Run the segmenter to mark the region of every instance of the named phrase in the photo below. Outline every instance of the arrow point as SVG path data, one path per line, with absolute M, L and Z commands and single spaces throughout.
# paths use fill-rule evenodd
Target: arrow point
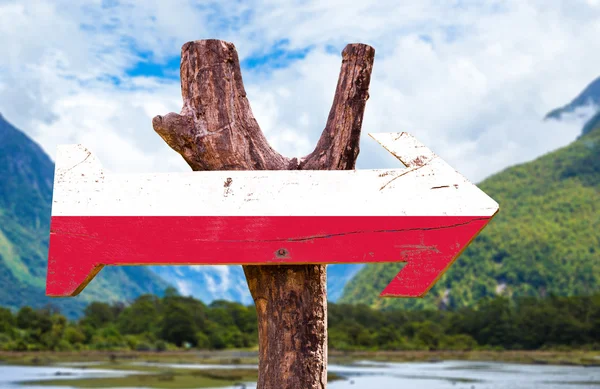
M 408 260 L 406 264 L 381 293 L 380 297 L 402 297 L 417 298 L 424 297 L 472 241 L 491 220 L 492 216 L 486 217 L 475 217 L 468 221 L 454 226 L 451 233 L 446 233 L 441 229 L 437 229 L 438 236 L 431 236 L 430 239 L 440 242 L 433 249 L 420 250 Z
M 380 297 L 410 298 L 420 298 L 424 297 L 433 285 L 429 280 L 422 280 L 417 277 L 403 277 L 401 270 L 396 277 L 391 281 L 381 293 Z

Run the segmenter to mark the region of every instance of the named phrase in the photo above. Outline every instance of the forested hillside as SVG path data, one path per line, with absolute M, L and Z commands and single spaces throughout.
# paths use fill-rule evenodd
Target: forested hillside
M 45 296 L 45 278 L 47 267 L 47 262 L 54 165 L 39 145 L 9 123 L 0 114 L 0 306 L 18 308 L 26 305 L 40 307 L 50 302 L 58 305 L 71 318 L 80 313 L 84 306 L 92 300 L 111 301 L 127 301 L 145 293 L 162 293 L 169 285 L 145 267 L 111 267 L 103 269 L 93 282 L 79 296 L 72 298 L 52 299 Z

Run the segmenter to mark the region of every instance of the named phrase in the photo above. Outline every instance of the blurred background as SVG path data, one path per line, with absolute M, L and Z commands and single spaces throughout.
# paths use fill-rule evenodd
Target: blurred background
M 273 148 L 290 158 L 311 153 L 327 121 L 341 64 L 341 52 L 347 43 L 369 43 L 376 51 L 357 169 L 399 167 L 399 162 L 367 136 L 368 132 L 410 132 L 500 204 L 500 212 L 423 299 L 382 299 L 377 296 L 403 264 L 328 265 L 330 388 L 363 387 L 375 384 L 427 388 L 575 388 L 600 386 L 600 40 L 600 4 L 599 0 L 545 1 L 291 1 L 0 1 L 0 361 L 1 387 L 49 385 L 69 387 L 253 387 L 256 377 L 256 314 L 241 266 L 116 267 L 103 269 L 90 285 L 76 298 L 51 299 L 44 296 L 55 151 L 58 144 L 84 143 L 111 172 L 189 172 L 188 164 L 152 131 L 151 117 L 181 110 L 179 71 L 181 45 L 190 40 L 221 39 L 234 43 L 240 58 L 244 83 L 254 115 Z

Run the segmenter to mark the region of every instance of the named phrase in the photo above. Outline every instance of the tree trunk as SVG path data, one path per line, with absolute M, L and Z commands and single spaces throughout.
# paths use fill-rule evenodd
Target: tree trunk
M 270 147 L 252 113 L 243 84 L 238 56 L 233 44 L 218 40 L 201 40 L 185 43 L 182 48 L 181 65 L 181 90 L 184 104 L 180 114 L 171 113 L 153 118 L 153 129 L 195 170 L 331 170 L 354 169 L 359 150 L 359 139 L 374 57 L 374 48 L 362 44 L 348 44 L 342 53 L 343 60 L 333 104 L 324 130 L 313 152 L 301 159 L 284 157 Z M 326 388 L 327 343 L 326 265 L 248 265 L 243 267 L 246 278 L 257 309 L 259 344 L 259 389 L 307 389 Z

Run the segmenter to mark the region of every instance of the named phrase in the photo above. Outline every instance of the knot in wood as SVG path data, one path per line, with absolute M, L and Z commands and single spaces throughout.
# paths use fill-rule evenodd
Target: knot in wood
M 286 249 L 282 248 L 276 252 L 276 256 L 280 258 L 287 257 L 289 253 Z

